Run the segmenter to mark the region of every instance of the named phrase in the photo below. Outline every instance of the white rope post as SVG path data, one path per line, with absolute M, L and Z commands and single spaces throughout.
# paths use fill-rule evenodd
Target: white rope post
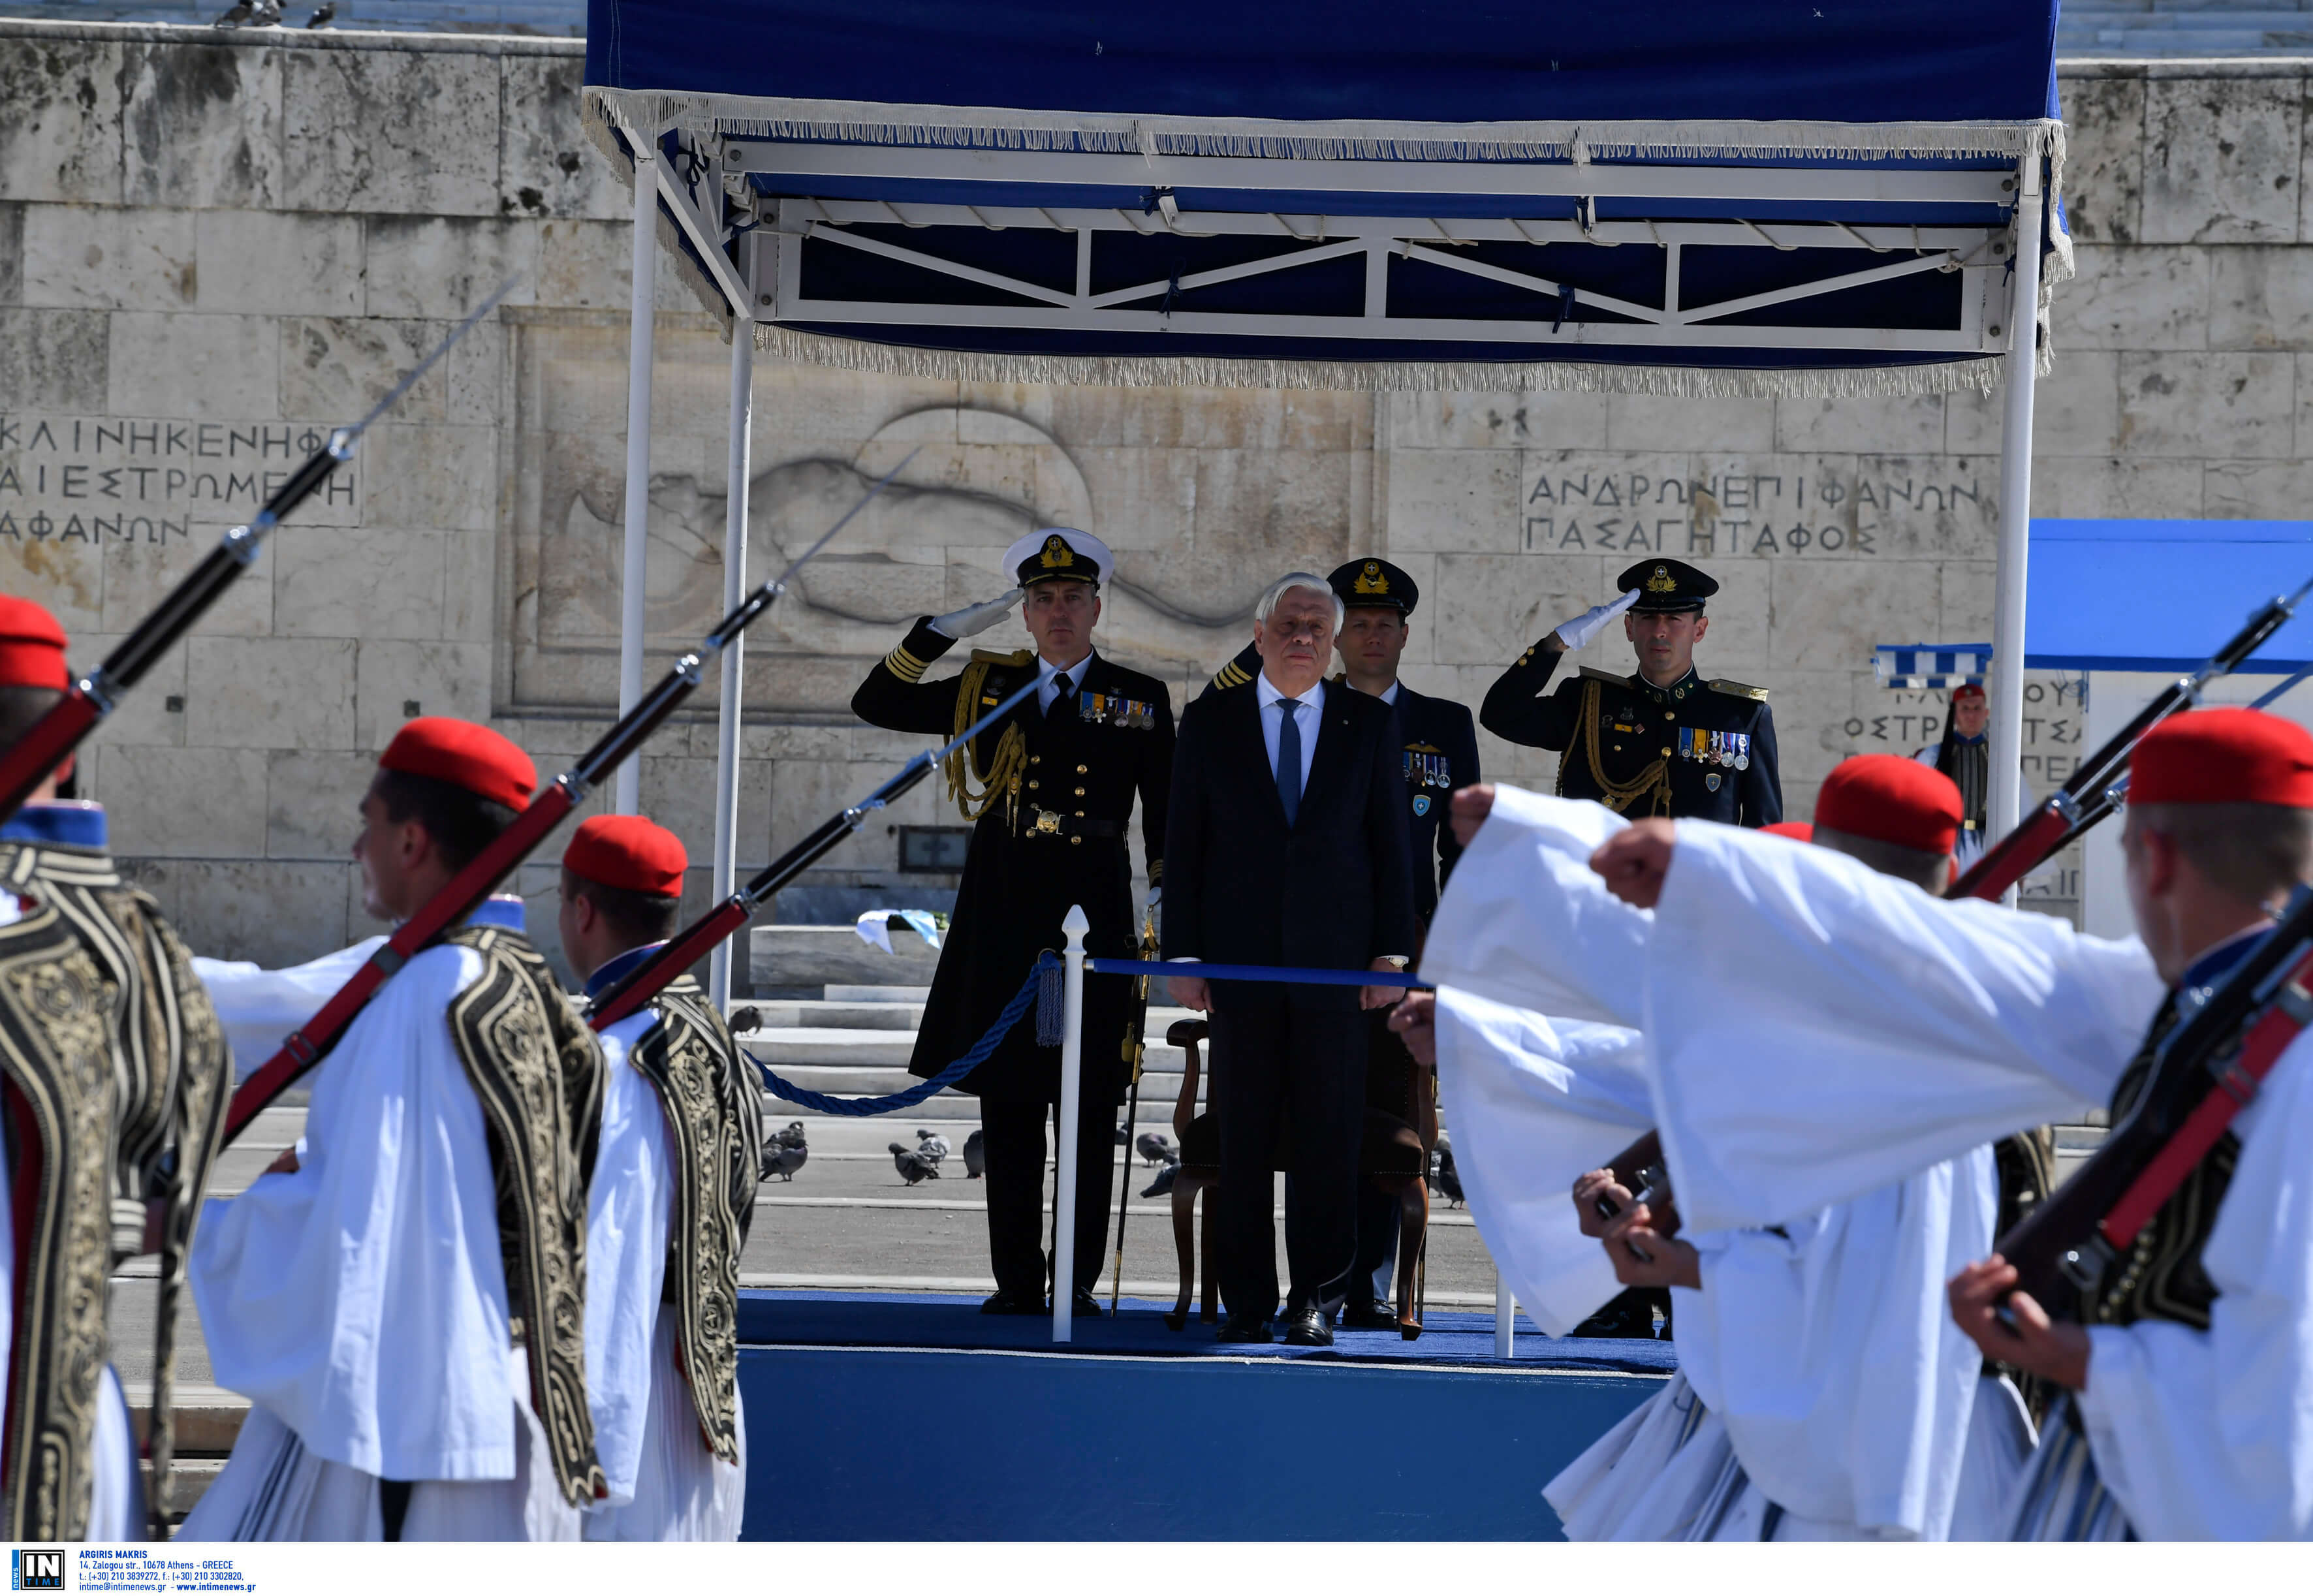
M 2005 404 L 1990 705 L 1990 788 L 1987 809 L 1987 836 L 1994 840 L 2014 830 L 2020 811 L 2027 562 L 2042 210 L 2041 156 L 2035 153 L 2019 161 L 2011 291 L 2005 313 L 2010 343 L 2005 363 Z M 2004 900 L 2013 908 L 2018 893 L 2010 888 Z
M 1061 925 L 1066 938 L 1063 1018 L 1058 1135 L 1052 1315 L 1054 1343 L 1069 1343 L 1072 1338 L 1073 1267 L 1077 1179 L 1077 1150 L 1081 1111 L 1080 1068 L 1085 940 L 1090 924 L 1081 906 L 1072 906 Z
M 725 557 L 724 610 L 727 615 L 745 598 L 751 460 L 752 383 L 754 347 L 752 319 L 743 313 L 735 319 L 732 344 Z M 717 902 L 726 899 L 735 889 L 737 805 L 741 776 L 740 741 L 743 704 L 744 633 L 727 645 L 721 660 L 713 890 Z M 728 1013 L 734 944 L 727 937 L 709 955 L 709 997 L 717 1011 Z
M 639 701 L 643 691 L 654 318 L 653 310 L 656 246 L 656 139 L 629 128 L 629 137 L 635 157 L 630 309 L 629 372 L 618 707 L 623 715 Z M 613 802 L 617 813 L 638 813 L 640 756 L 629 758 L 616 771 Z
M 1498 1358 L 1508 1360 L 1513 1356 L 1515 1305 L 1515 1297 L 1509 1283 L 1498 1268 L 1495 1308 L 1494 1354 Z

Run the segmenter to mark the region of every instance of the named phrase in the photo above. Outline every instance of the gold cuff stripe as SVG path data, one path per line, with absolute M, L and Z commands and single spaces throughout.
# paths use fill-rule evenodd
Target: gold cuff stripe
M 1163 862 L 1161 858 L 1149 861 L 1148 873 L 1149 881 L 1152 886 L 1160 881 L 1163 874 Z
M 883 661 L 885 667 L 902 680 L 911 684 L 919 681 L 928 667 L 928 662 L 919 660 L 903 646 L 893 649 Z

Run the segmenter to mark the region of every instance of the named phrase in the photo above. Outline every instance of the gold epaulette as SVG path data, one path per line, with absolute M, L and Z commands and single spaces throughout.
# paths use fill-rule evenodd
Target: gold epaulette
M 1211 685 L 1217 688 L 1227 689 L 1244 685 L 1253 679 L 1232 660 L 1215 673 L 1211 680 Z
M 971 655 L 971 662 L 1018 668 L 1031 664 L 1036 658 L 1033 649 L 1023 649 L 1007 653 L 989 650 L 974 649 Z
M 1710 680 L 1707 685 L 1711 690 L 1734 697 L 1748 698 L 1763 702 L 1769 697 L 1769 689 L 1723 679 Z
M 919 682 L 929 662 L 917 657 L 902 645 L 895 648 L 884 657 L 884 666 L 901 681 L 911 684 Z
M 1579 677 L 1626 688 L 1631 686 L 1630 676 L 1614 673 L 1588 666 L 1579 667 Z

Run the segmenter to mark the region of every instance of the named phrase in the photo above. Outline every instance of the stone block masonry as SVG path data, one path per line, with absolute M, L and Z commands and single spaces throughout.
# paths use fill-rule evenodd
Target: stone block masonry
M 578 128 L 583 48 L 571 40 L 0 22 L 0 584 L 52 605 L 92 662 L 327 431 L 365 408 L 506 273 L 523 276 L 505 310 L 426 379 L 97 740 L 84 785 L 114 808 L 119 847 L 204 951 L 282 963 L 366 934 L 345 850 L 374 753 L 414 714 L 488 717 L 555 771 L 601 731 L 614 697 L 629 276 L 626 193 Z M 918 746 L 850 720 L 849 693 L 915 616 L 1001 592 L 1000 549 L 1037 522 L 1087 525 L 1120 553 L 1098 639 L 1186 697 L 1248 636 L 1252 599 L 1280 571 L 1383 553 L 1423 583 L 1407 678 L 1474 705 L 1503 664 L 1646 554 L 1695 559 L 1723 581 L 1703 668 L 1772 689 L 1794 813 L 1840 757 L 1934 741 L 1939 704 L 1874 685 L 1873 644 L 1989 636 L 2001 398 L 1783 401 L 1487 393 L 1368 394 L 1017 387 L 885 377 L 758 362 L 751 569 L 765 574 L 911 448 L 915 464 L 750 637 L 741 802 L 743 862 L 760 864 Z M 2035 510 L 2062 515 L 2301 517 L 2313 480 L 2313 272 L 2301 196 L 2304 65 L 2067 65 L 2059 84 L 2073 133 L 2066 196 L 2081 276 L 2055 294 L 2055 372 L 2040 388 Z M 694 640 L 720 609 L 727 346 L 668 270 L 659 275 L 648 628 L 655 661 Z M 713 693 L 644 760 L 645 800 L 704 860 L 712 836 Z M 960 823 L 933 782 L 831 856 L 815 880 L 831 886 L 938 885 L 898 873 L 898 826 Z M 2045 793 L 2079 754 L 2078 684 L 2051 677 L 2028 686 L 2027 780 Z M 1546 787 L 1552 757 L 1486 741 L 1492 773 Z M 534 867 L 520 881 L 550 924 L 553 873 Z M 1627 647 L 1610 635 L 1581 662 L 1627 669 Z M 1014 625 L 973 642 L 1025 645 Z

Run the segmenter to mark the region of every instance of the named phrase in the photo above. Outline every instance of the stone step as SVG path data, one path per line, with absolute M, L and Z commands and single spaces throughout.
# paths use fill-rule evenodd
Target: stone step
M 822 996 L 824 1001 L 841 1004 L 910 1004 L 920 1007 L 929 997 L 930 987 L 890 986 L 832 983 L 823 987 Z
M 835 986 L 921 986 L 928 988 L 937 966 L 937 953 L 912 933 L 893 938 L 890 955 L 866 941 L 849 925 L 772 925 L 753 927 L 749 933 L 749 977 L 752 992 L 776 997 L 801 996 Z

